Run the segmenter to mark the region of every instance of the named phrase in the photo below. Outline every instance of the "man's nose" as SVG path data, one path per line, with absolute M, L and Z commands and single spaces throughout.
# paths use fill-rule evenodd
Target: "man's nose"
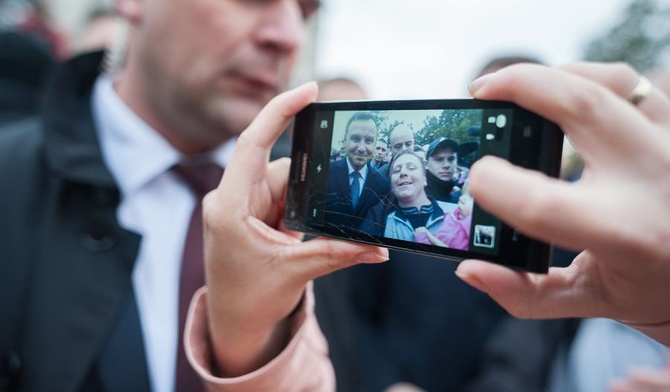
M 257 36 L 260 42 L 265 46 L 273 48 L 282 53 L 294 53 L 300 48 L 304 40 L 305 22 L 302 17 L 300 6 L 296 0 L 279 0 L 271 7 L 267 11 L 257 32 Z

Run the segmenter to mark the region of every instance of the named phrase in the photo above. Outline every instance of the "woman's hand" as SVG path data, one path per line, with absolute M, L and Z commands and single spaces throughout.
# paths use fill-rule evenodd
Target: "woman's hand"
M 670 343 L 670 309 L 667 298 L 670 281 L 670 102 L 666 96 L 654 88 L 637 106 L 625 99 L 641 79 L 634 70 L 623 64 L 581 63 L 555 68 L 524 64 L 509 67 L 473 82 L 471 92 L 475 98 L 510 100 L 559 124 L 585 161 L 585 170 L 580 180 L 574 183 L 563 182 L 510 164 L 494 157 L 483 157 L 471 170 L 471 192 L 481 207 L 530 236 L 565 248 L 583 251 L 568 268 L 552 268 L 546 276 L 523 273 L 488 263 L 467 260 L 459 265 L 456 273 L 465 281 L 489 294 L 513 315 L 526 318 L 575 317 L 607 317 L 623 321 L 666 343 Z
M 285 320 L 298 305 L 308 282 L 317 277 L 357 263 L 381 262 L 388 258 L 387 250 L 377 247 L 323 238 L 303 242 L 301 234 L 289 231 L 283 225 L 283 215 L 290 162 L 287 158 L 268 164 L 271 147 L 296 113 L 315 99 L 317 92 L 316 83 L 311 83 L 277 96 L 267 105 L 239 138 L 235 152 L 218 188 L 206 196 L 204 201 L 207 296 L 210 334 L 216 361 L 224 374 L 230 376 L 245 374 L 262 366 L 277 355 L 284 347 L 290 336 Z

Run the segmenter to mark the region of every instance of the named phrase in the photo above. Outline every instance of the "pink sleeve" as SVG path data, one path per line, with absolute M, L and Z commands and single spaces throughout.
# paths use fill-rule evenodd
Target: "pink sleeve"
M 444 232 L 440 233 L 435 232 L 435 235 L 443 241 L 449 247 L 453 249 L 467 250 L 469 246 L 469 237 L 472 214 L 460 220 L 452 220 L 451 222 L 453 227 L 451 233 L 445 238 Z M 446 226 L 446 217 L 444 226 Z
M 449 241 L 448 246 L 453 249 L 463 250 L 467 250 L 469 245 L 469 238 L 461 235 L 453 238 Z
M 206 382 L 208 391 L 225 392 L 300 391 L 331 392 L 335 390 L 335 381 L 334 372 L 328 354 L 327 343 L 319 327 L 314 314 L 314 299 L 311 282 L 307 288 L 301 307 L 292 317 L 292 338 L 288 345 L 278 356 L 261 368 L 242 376 L 231 378 L 218 378 L 212 374 L 210 363 L 211 354 L 208 342 L 206 304 L 206 286 L 196 292 L 190 306 L 185 333 L 186 354 L 191 364 Z

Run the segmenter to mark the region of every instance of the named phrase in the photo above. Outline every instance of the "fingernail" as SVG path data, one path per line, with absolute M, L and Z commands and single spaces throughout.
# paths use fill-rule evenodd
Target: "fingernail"
M 384 255 L 374 252 L 364 252 L 355 256 L 354 259 L 357 263 L 379 263 L 388 260 L 388 256 Z
M 298 88 L 306 88 L 306 86 L 317 85 L 318 85 L 316 81 L 308 81 L 297 87 Z
M 488 293 L 487 287 L 479 278 L 466 272 L 462 272 L 458 267 L 454 273 L 462 280 L 471 286 L 485 293 Z
M 481 92 L 483 87 L 486 85 L 492 74 L 487 74 L 478 78 L 472 82 L 470 84 L 468 88 L 470 94 L 474 97 L 479 93 Z

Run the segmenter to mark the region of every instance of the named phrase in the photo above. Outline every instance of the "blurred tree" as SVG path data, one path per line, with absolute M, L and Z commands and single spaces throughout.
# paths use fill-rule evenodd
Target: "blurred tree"
M 397 121 L 393 123 L 388 123 L 388 118 L 390 111 L 372 111 L 371 114 L 375 119 L 378 126 L 377 138 L 386 140 L 387 144 L 389 141 L 389 135 L 391 130 L 397 125 Z
M 626 9 L 619 22 L 604 35 L 590 42 L 586 48 L 584 56 L 585 60 L 607 62 L 622 61 L 632 64 L 639 72 L 644 72 L 658 66 L 663 63 L 670 61 L 670 3 L 666 0 L 633 0 Z
M 431 116 L 425 120 L 423 128 L 415 133 L 415 140 L 417 145 L 424 145 L 429 143 L 438 138 L 443 136 L 457 140 L 460 143 L 467 141 L 477 141 L 480 135 L 471 135 L 469 131 L 471 127 L 481 124 L 482 110 L 444 110 L 439 117 Z
M 423 124 L 420 129 L 414 128 L 410 125 L 414 132 L 415 144 L 419 146 L 425 145 L 442 136 L 448 137 L 456 140 L 460 143 L 468 141 L 479 141 L 479 133 L 473 134 L 470 128 L 477 127 L 481 124 L 482 110 L 465 110 L 461 109 L 457 110 L 451 110 L 443 110 L 439 116 L 429 116 L 425 119 Z M 396 119 L 392 121 L 388 120 L 390 111 L 372 111 L 370 112 L 375 119 L 378 126 L 378 138 L 390 142 L 390 132 L 398 125 L 404 123 L 404 121 Z

